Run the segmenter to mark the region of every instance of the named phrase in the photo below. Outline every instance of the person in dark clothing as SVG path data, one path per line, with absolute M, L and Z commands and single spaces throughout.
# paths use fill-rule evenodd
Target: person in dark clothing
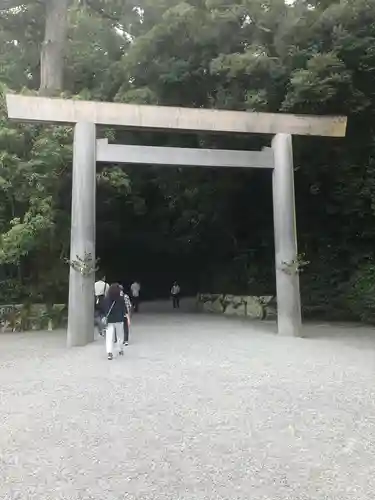
M 107 325 L 106 334 L 106 348 L 108 359 L 112 361 L 114 352 L 115 338 L 118 348 L 118 352 L 121 357 L 124 353 L 123 349 L 124 339 L 124 318 L 128 313 L 124 299 L 121 293 L 121 288 L 119 284 L 115 283 L 109 287 L 107 298 L 105 298 L 104 307 Z
M 171 295 L 173 303 L 173 308 L 175 309 L 179 309 L 180 305 L 180 297 L 181 291 L 180 287 L 177 282 L 174 282 L 174 283 L 171 289 Z
M 140 297 L 141 286 L 139 282 L 135 281 L 131 286 L 130 288 L 132 300 L 132 303 L 134 307 L 134 312 L 136 313 L 139 311 Z
M 124 319 L 124 345 L 128 347 L 129 341 L 129 336 L 131 312 L 132 305 L 130 299 L 128 295 L 124 293 L 124 290 L 122 285 L 120 285 L 121 290 L 121 294 L 125 302 L 127 313 Z

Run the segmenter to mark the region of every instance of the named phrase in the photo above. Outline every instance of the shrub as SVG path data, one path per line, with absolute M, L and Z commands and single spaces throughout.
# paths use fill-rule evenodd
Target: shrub
M 361 265 L 353 275 L 348 285 L 346 296 L 348 306 L 353 314 L 362 321 L 370 323 L 375 323 L 375 261 L 371 258 Z

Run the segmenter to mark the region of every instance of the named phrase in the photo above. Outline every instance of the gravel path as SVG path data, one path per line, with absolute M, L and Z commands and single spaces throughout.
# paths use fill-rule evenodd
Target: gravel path
M 373 500 L 375 488 L 375 337 L 369 329 L 325 326 L 305 329 L 314 339 L 287 339 L 270 334 L 274 326 L 213 317 L 186 315 L 141 314 L 136 318 L 130 345 L 124 358 L 106 361 L 102 339 L 84 348 L 66 351 L 64 333 L 0 334 L 0 500 L 118 500 L 123 499 L 156 500 Z

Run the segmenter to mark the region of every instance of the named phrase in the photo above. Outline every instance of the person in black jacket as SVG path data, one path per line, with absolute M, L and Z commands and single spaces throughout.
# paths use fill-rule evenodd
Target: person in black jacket
M 106 337 L 106 348 L 109 361 L 113 359 L 113 355 L 115 340 L 118 347 L 119 354 L 120 356 L 124 354 L 123 348 L 124 338 L 124 323 L 123 325 L 124 318 L 128 313 L 124 299 L 121 293 L 121 288 L 119 284 L 115 283 L 109 287 L 107 296 L 105 300 L 104 308 L 107 322 Z

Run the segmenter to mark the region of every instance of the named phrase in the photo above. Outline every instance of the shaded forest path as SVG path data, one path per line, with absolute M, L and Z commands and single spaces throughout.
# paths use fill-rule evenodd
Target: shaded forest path
M 169 499 L 174 500 L 241 499 L 357 500 L 372 499 L 375 486 L 374 405 L 375 339 L 370 328 L 319 325 L 306 327 L 306 334 L 315 335 L 313 339 L 284 338 L 273 335 L 274 325 L 203 315 L 141 313 L 134 321 L 131 343 L 124 358 L 106 359 L 103 339 L 83 348 L 65 349 L 65 333 L 0 334 L 0 419 L 1 478 L 0 498 L 30 500 L 45 498 L 72 500 Z

